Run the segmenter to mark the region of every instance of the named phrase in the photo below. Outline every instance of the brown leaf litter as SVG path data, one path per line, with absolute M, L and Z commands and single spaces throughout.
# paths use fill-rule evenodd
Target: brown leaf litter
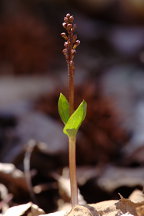
M 41 209 L 36 205 L 30 202 L 29 203 L 20 205 L 19 206 L 15 206 L 8 209 L 3 216 L 15 216 L 13 215 L 18 216 L 36 216 L 44 214 L 44 211 Z
M 113 200 L 100 202 L 96 204 L 93 204 L 81 206 L 79 205 L 72 209 L 67 215 L 66 211 L 65 214 L 62 212 L 58 212 L 50 214 L 44 215 L 47 216 L 57 216 L 59 215 L 64 216 L 68 215 L 66 216 L 119 216 L 126 215 L 139 216 L 143 216 L 144 208 L 144 201 L 140 203 L 135 203 L 127 199 L 123 198 L 122 197 L 119 201 L 117 200 Z

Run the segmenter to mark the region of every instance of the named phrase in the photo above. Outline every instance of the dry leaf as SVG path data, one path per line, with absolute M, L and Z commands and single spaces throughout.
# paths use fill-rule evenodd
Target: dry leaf
M 36 205 L 30 202 L 29 203 L 16 206 L 9 208 L 3 216 L 36 216 L 44 214 L 44 211 L 41 209 Z
M 136 208 L 137 215 L 140 216 L 144 216 L 144 205 L 141 206 Z
M 118 210 L 117 211 L 115 204 L 119 201 L 115 200 L 108 200 L 110 201 L 105 201 L 94 204 L 90 204 L 90 206 L 91 206 L 95 209 L 97 210 L 99 216 L 117 216 L 115 215 L 121 212 Z
M 137 189 L 133 191 L 129 197 L 130 200 L 135 203 L 142 202 L 144 201 L 144 193 L 140 190 Z
M 67 214 L 66 211 L 59 211 L 51 214 L 43 215 L 44 216 L 144 216 L 144 201 L 142 202 L 135 203 L 128 199 L 122 198 L 119 200 L 112 200 L 100 202 L 95 204 L 83 205 L 84 206 L 78 205 L 75 207 Z
M 9 193 L 7 187 L 4 185 L 0 183 L 0 212 L 4 213 L 8 209 L 13 196 L 13 195 Z
M 25 176 L 24 176 L 23 172 L 18 169 L 16 169 L 16 168 L 13 164 L 7 163 L 0 163 L 0 181 L 5 184 L 8 185 L 13 185 L 13 188 L 16 188 L 26 192 L 28 192 L 28 189 L 27 184 L 25 180 Z
M 138 169 L 132 168 L 124 168 L 113 166 L 107 166 L 105 169 L 105 170 L 98 180 L 98 185 L 103 189 L 109 192 L 111 192 L 118 188 L 122 186 L 126 186 L 131 187 L 138 185 L 143 185 L 144 173 L 144 168 L 136 168 Z
M 123 213 L 129 213 L 136 216 L 137 215 L 136 211 L 136 207 L 140 205 L 141 204 L 135 203 L 127 199 L 123 198 L 121 198 L 115 205 L 117 209 L 121 211 Z

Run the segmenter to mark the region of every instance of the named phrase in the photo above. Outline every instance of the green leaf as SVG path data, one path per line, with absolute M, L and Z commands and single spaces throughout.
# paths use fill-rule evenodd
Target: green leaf
M 61 93 L 60 94 L 58 102 L 58 111 L 62 121 L 63 121 L 64 124 L 66 124 L 70 116 L 69 113 L 69 103 L 65 96 Z
M 66 124 L 63 130 L 64 134 L 65 134 L 70 137 L 75 136 L 76 136 L 77 133 L 79 128 L 80 127 L 82 123 L 85 118 L 86 114 L 87 104 L 84 100 L 82 102 L 72 115 L 71 115 Z

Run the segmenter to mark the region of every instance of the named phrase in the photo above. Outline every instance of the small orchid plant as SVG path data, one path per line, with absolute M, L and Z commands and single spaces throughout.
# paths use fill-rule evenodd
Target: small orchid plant
M 69 146 L 69 167 L 70 175 L 71 195 L 71 199 L 72 207 L 73 207 L 78 204 L 78 191 L 76 173 L 76 139 L 77 133 L 84 119 L 85 119 L 87 107 L 87 103 L 83 100 L 77 108 L 78 109 L 74 109 L 74 74 L 75 72 L 74 57 L 76 53 L 76 49 L 80 42 L 81 41 L 77 40 L 77 36 L 75 33 L 76 26 L 74 23 L 74 18 L 71 14 L 67 14 L 64 18 L 63 26 L 66 32 L 60 34 L 65 39 L 63 53 L 65 57 L 68 69 L 68 80 L 69 96 L 68 100 L 61 92 L 60 94 L 58 102 L 58 108 L 59 114 L 63 123 L 64 123 L 63 133 L 67 135 L 68 136 Z

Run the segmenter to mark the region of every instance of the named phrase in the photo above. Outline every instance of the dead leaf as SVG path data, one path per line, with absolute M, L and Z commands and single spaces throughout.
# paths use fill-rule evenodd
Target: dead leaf
M 135 215 L 137 215 L 136 211 L 136 207 L 140 205 L 139 203 L 135 203 L 127 199 L 123 198 L 121 199 L 115 204 L 116 208 L 122 212 L 123 213 L 127 213 L 127 212 L 132 214 L 133 215 L 137 216 Z
M 0 185 L 0 210 L 2 213 L 6 212 L 7 208 L 8 209 L 13 196 L 11 196 L 13 195 L 9 193 L 8 190 L 5 185 L 1 184 Z
M 140 216 L 144 216 L 144 205 L 141 206 L 136 208 L 137 215 Z
M 29 203 L 16 206 L 12 207 L 7 210 L 3 216 L 38 216 L 44 214 L 44 211 L 41 209 L 36 205 L 30 202 Z
M 140 190 L 137 189 L 133 191 L 129 197 L 129 198 L 131 201 L 136 203 L 144 201 L 144 193 Z
M 110 200 L 108 201 L 104 201 L 94 204 L 90 204 L 90 206 L 91 206 L 95 209 L 96 209 L 99 215 L 100 216 L 117 216 L 115 215 L 121 212 L 117 209 L 116 208 L 115 204 L 119 201 L 117 200 Z
M 98 185 L 103 189 L 109 192 L 111 192 L 118 188 L 122 186 L 126 186 L 131 187 L 139 185 L 143 185 L 144 173 L 144 168 L 136 168 L 138 169 L 130 168 L 124 168 L 113 166 L 107 166 L 105 169 L 105 170 L 101 176 L 99 177 L 98 181 Z
M 49 214 L 43 215 L 41 216 L 144 216 L 144 201 L 142 202 L 135 203 L 128 199 L 122 198 L 119 200 L 113 200 L 105 201 L 94 204 L 82 205 L 78 205 L 72 209 L 68 214 L 67 211 L 60 211 Z
M 24 174 L 23 173 L 23 172 L 18 169 L 16 169 L 16 168 L 13 164 L 7 163 L 0 163 L 0 181 L 5 184 L 8 185 L 13 185 L 13 188 L 16 188 L 22 190 L 26 192 L 28 192 L 28 189 Z

